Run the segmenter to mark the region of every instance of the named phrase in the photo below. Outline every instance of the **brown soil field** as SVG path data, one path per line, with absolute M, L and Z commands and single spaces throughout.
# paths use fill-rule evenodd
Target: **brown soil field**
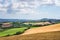
M 60 24 L 53 24 L 55 25 L 46 26 L 42 27 L 34 28 L 28 30 L 24 33 L 20 35 L 11 36 L 7 37 L 0 37 L 0 40 L 60 40 Z
M 49 32 L 56 31 L 60 31 L 60 24 L 56 24 L 52 25 L 46 26 L 34 28 L 28 30 L 23 34 L 21 35 L 31 34 L 40 33 Z

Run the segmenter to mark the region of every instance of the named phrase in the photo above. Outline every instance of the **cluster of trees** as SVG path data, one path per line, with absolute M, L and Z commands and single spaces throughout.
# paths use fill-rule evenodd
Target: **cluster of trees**
M 15 28 L 20 27 L 27 27 L 31 25 L 27 25 L 19 22 L 13 22 L 12 24 L 14 24 L 11 26 Z
M 0 24 L 0 28 L 3 29 L 15 28 L 25 27 L 29 27 L 28 28 L 32 26 L 31 24 L 27 25 L 21 22 L 22 23 L 18 22 L 12 22 L 11 24 L 13 25 L 10 27 L 6 27 L 2 28 L 2 25 L 4 24 Z

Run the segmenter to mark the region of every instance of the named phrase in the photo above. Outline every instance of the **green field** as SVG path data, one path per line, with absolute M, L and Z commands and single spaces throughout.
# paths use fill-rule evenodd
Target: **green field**
M 27 28 L 25 27 L 21 27 L 23 28 L 14 28 L 10 29 L 0 32 L 0 37 L 8 35 L 13 35 L 17 33 L 15 32 L 25 32 L 23 31 Z

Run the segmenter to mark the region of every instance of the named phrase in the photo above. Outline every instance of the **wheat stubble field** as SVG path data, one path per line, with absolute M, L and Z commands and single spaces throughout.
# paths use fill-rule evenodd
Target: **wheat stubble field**
M 55 24 L 53 25 L 45 26 L 43 27 L 33 28 L 26 31 L 24 31 L 26 32 L 20 35 L 11 36 L 7 37 L 0 37 L 0 40 L 60 40 L 60 24 Z

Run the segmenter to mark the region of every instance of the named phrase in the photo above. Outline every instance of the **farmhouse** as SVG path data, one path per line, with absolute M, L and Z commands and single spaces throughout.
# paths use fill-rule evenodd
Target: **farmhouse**
M 3 23 L 2 26 L 2 28 L 11 27 L 13 25 L 10 23 Z

